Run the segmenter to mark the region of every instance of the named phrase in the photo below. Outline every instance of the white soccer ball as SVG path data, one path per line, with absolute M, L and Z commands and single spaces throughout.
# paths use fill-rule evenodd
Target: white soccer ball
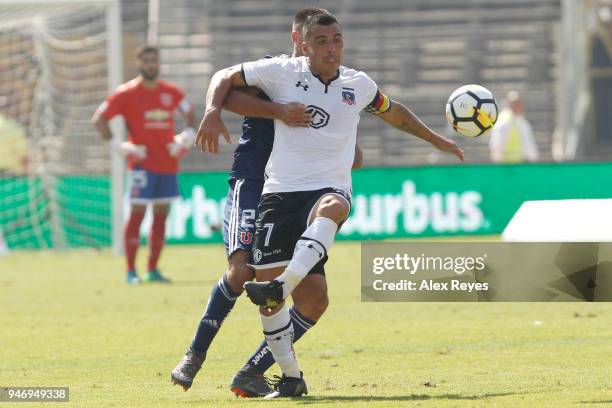
M 497 120 L 498 114 L 498 107 L 495 99 L 493 95 L 487 88 L 475 84 L 471 84 L 460 87 L 451 94 L 446 105 L 446 116 L 448 121 L 459 134 L 469 137 L 474 137 L 482 135 L 488 132 L 493 127 Z

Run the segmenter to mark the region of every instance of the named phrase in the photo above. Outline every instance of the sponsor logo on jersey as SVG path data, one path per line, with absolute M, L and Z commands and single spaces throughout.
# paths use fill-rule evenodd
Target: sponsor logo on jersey
M 161 93 L 160 96 L 160 101 L 162 105 L 170 107 L 171 106 L 173 102 L 173 98 L 171 94 L 167 93 Z
M 244 231 L 240 233 L 240 241 L 244 244 L 249 245 L 247 244 L 251 244 L 253 235 L 253 233 L 249 232 L 244 232 Z
M 310 127 L 317 129 L 327 126 L 330 116 L 324 109 L 314 105 L 308 105 L 306 111 L 311 114 L 312 120 Z
M 349 105 L 354 105 L 355 103 L 355 98 L 354 89 L 350 88 L 344 88 L 343 86 L 342 91 L 342 100 L 343 102 L 348 104 Z
M 169 120 L 171 117 L 171 112 L 166 110 L 160 109 L 155 109 L 153 110 L 145 111 L 144 114 L 145 120 L 150 121 L 154 121 L 158 122 L 165 121 Z

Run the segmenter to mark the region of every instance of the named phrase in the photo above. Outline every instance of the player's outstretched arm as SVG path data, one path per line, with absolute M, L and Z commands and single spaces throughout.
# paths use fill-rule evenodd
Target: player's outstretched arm
M 202 120 L 199 127 L 196 139 L 196 144 L 203 152 L 207 150 L 211 153 L 218 153 L 218 137 L 222 133 L 227 143 L 231 143 L 230 135 L 221 118 L 221 111 L 225 100 L 229 92 L 232 87 L 246 87 L 247 85 L 241 75 L 241 65 L 236 65 L 216 72 L 211 79 L 206 96 L 206 109 Z
M 223 109 L 228 110 L 241 116 L 253 117 L 271 119 L 277 119 L 292 127 L 308 127 L 311 122 L 312 113 L 308 113 L 306 106 L 298 103 L 292 103 L 284 104 L 267 101 L 253 95 L 260 92 L 258 88 L 249 87 L 251 88 L 231 89 L 223 104 Z
M 391 105 L 388 111 L 376 115 L 387 123 L 396 128 L 427 141 L 436 147 L 440 151 L 451 153 L 458 157 L 462 162 L 464 159 L 464 151 L 456 145 L 453 141 L 435 132 L 426 125 L 408 108 L 402 104 L 396 101 L 392 101 Z

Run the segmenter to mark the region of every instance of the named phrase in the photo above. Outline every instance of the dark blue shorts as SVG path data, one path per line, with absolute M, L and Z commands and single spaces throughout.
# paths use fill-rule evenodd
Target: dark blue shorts
M 134 168 L 129 171 L 129 180 L 130 202 L 134 204 L 162 203 L 169 202 L 180 196 L 178 182 L 177 174 L 165 174 L 155 173 L 144 169 Z
M 257 210 L 263 187 L 264 182 L 250 179 L 231 179 L 229 182 L 230 187 L 228 191 L 224 212 L 223 236 L 226 250 L 226 254 L 228 258 L 238 249 L 244 250 L 250 253 L 254 238 L 255 232 L 255 223 L 258 216 Z

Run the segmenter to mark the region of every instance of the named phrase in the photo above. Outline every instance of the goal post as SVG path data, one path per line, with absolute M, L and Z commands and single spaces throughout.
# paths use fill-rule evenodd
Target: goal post
M 115 90 L 115 88 L 121 84 L 123 79 L 122 48 L 122 34 L 120 4 L 120 0 L 109 0 L 109 11 L 107 14 L 107 32 L 110 38 L 107 42 L 108 68 L 108 84 L 109 94 Z M 110 152 L 111 160 L 112 211 L 111 215 L 112 219 L 112 244 L 113 252 L 117 255 L 123 254 L 123 203 L 125 172 L 125 162 L 123 158 Z M 123 126 L 115 120 L 111 124 L 111 129 L 114 136 L 123 139 L 125 138 Z
M 112 154 L 110 146 L 105 145 L 90 122 L 92 114 L 105 97 L 123 82 L 121 11 L 121 0 L 0 0 L 0 50 L 3 55 L 0 70 L 0 226 L 3 245 L 9 248 L 66 248 L 83 246 L 98 247 L 111 244 L 115 253 L 120 254 L 123 248 L 122 237 L 125 164 L 123 159 Z M 111 127 L 116 137 L 124 138 L 124 126 L 113 120 Z

